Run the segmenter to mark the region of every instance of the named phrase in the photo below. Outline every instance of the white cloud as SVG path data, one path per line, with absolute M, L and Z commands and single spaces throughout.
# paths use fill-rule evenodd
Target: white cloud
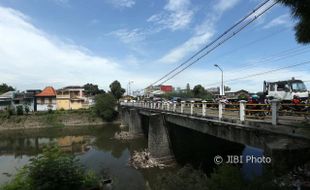
M 291 17 L 289 14 L 285 14 L 283 15 L 282 15 L 272 20 L 263 27 L 265 29 L 269 29 L 269 28 L 282 26 L 287 27 L 291 27 L 293 24 Z
M 27 17 L 21 13 L 12 9 L 0 7 L 0 74 L 0 81 L 10 84 L 22 89 L 29 88 L 42 88 L 47 85 L 52 85 L 58 88 L 67 85 L 81 85 L 90 82 L 99 84 L 102 87 L 107 88 L 109 83 L 116 79 L 123 81 L 127 81 L 129 77 L 131 80 L 140 81 L 136 84 L 144 83 L 143 85 L 149 81 L 151 76 L 135 75 L 128 70 L 129 66 L 124 63 L 121 65 L 112 59 L 93 55 L 90 51 L 85 51 L 85 48 L 74 45 L 58 40 L 45 33 L 34 26 L 29 22 Z
M 214 10 L 222 13 L 223 12 L 234 7 L 237 3 L 239 3 L 240 0 L 219 0 L 214 6 Z
M 168 0 L 168 2 L 165 6 L 163 11 L 161 13 L 155 14 L 148 18 L 146 21 L 156 23 L 154 24 L 159 25 L 161 29 L 169 29 L 173 31 L 185 28 L 186 27 L 191 23 L 194 13 L 195 12 L 189 8 L 191 4 L 190 0 Z
M 130 8 L 132 7 L 136 4 L 135 0 L 107 0 L 108 3 L 110 3 L 114 6 L 118 8 Z
M 194 36 L 181 45 L 172 50 L 166 55 L 159 60 L 160 63 L 173 63 L 180 60 L 189 53 L 190 53 L 198 49 L 213 36 L 213 33 L 211 32 L 206 32 L 203 34 Z
M 120 29 L 112 32 L 107 35 L 112 35 L 117 37 L 121 41 L 124 43 L 128 44 L 129 43 L 133 43 L 141 41 L 145 39 L 145 32 L 138 28 L 136 28 L 132 30 L 124 29 Z
M 208 15 L 206 19 L 200 24 L 195 27 L 195 32 L 193 36 L 192 36 L 186 41 L 182 44 L 175 48 L 174 48 L 161 58 L 159 60 L 160 63 L 173 63 L 178 62 L 188 55 L 190 53 L 192 53 L 196 51 L 208 42 L 213 36 L 215 32 L 215 26 L 216 22 L 220 19 L 223 12 L 228 10 L 234 7 L 240 0 L 234 0 L 228 1 L 224 0 L 220 0 L 214 6 L 212 10 L 212 13 Z

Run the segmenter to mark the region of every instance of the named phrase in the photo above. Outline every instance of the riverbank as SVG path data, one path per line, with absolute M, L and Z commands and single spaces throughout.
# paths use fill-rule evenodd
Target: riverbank
M 27 115 L 22 115 L 20 116 L 16 115 L 12 115 L 9 117 L 0 117 L 0 131 L 7 130 L 33 129 L 44 128 L 58 128 L 65 127 L 88 126 L 97 126 L 107 124 L 120 124 L 120 120 L 116 120 L 112 122 L 106 122 L 101 119 L 87 110 L 77 110 L 73 111 L 57 111 L 52 113 L 42 112 L 35 113 Z

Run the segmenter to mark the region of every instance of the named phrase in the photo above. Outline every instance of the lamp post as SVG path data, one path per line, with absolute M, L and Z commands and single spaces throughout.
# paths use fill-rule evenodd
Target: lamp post
M 128 91 L 127 93 L 130 97 L 131 95 L 131 85 L 133 82 L 134 81 L 129 81 L 128 84 Z
M 223 74 L 223 70 L 222 69 L 219 65 L 215 64 L 214 66 L 218 68 L 218 70 L 219 68 L 222 74 L 221 77 L 221 86 L 220 95 L 223 96 L 225 95 L 224 88 Z

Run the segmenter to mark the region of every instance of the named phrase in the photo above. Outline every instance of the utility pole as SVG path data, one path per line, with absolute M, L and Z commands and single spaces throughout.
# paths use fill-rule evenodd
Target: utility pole
M 221 73 L 222 73 L 221 76 L 221 84 L 220 95 L 223 96 L 225 95 L 224 84 L 223 75 L 223 71 L 221 67 L 217 64 L 214 65 L 214 66 L 220 69 Z
M 131 85 L 133 82 L 134 81 L 129 81 L 128 84 L 128 93 L 127 93 L 130 97 L 131 95 Z

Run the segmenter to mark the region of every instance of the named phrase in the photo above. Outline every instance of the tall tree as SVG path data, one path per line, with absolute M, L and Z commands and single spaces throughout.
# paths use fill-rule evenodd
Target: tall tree
M 199 84 L 199 85 L 194 86 L 193 90 L 192 91 L 194 95 L 194 97 L 201 97 L 205 94 L 205 90 L 203 86 Z
M 116 80 L 110 84 L 110 89 L 111 93 L 115 98 L 115 99 L 119 100 L 125 92 L 125 89 L 122 88 L 120 82 Z
M 92 84 L 93 83 L 88 83 L 84 85 L 84 90 L 86 95 L 89 96 L 94 96 L 100 94 L 104 94 L 105 92 L 104 90 L 100 89 L 99 89 L 98 85 Z
M 0 85 L 0 94 L 2 94 L 9 91 L 15 91 L 15 89 L 11 86 L 8 85 L 4 83 Z
M 298 21 L 295 27 L 295 31 L 296 31 L 295 35 L 298 42 L 306 44 L 306 43 L 310 43 L 310 1 L 308 0 L 279 0 L 281 3 L 291 8 L 292 13 L 293 17 L 297 18 L 299 20 Z

